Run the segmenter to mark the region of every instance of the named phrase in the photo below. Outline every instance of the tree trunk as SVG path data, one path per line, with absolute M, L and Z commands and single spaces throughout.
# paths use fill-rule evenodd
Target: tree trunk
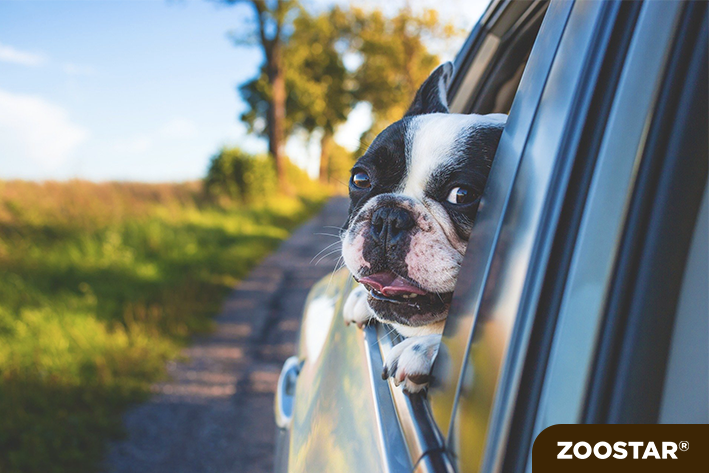
M 333 134 L 328 131 L 324 131 L 321 140 L 320 166 L 319 173 L 319 180 L 324 183 L 328 183 L 330 179 L 330 158 L 333 141 Z
M 285 111 L 286 95 L 285 76 L 282 63 L 282 58 L 280 49 L 280 45 L 274 45 L 269 58 L 267 68 L 272 90 L 272 101 L 269 108 L 268 115 L 269 151 L 274 161 L 279 183 L 284 190 L 287 186 L 285 175 L 284 151 L 285 131 Z

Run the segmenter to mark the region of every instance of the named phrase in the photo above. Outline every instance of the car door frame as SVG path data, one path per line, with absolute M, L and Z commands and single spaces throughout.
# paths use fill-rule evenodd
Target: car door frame
M 618 83 L 613 89 L 613 103 L 608 122 L 602 121 L 595 125 L 601 145 L 596 163 L 584 173 L 592 181 L 586 199 L 576 207 L 576 218 L 581 218 L 577 232 L 563 238 L 559 253 L 567 262 L 565 266 L 555 268 L 547 284 L 547 302 L 540 307 L 535 317 L 531 343 L 525 355 L 524 377 L 517 395 L 512 431 L 516 434 L 507 442 L 504 453 L 484 471 L 512 471 L 531 470 L 531 448 L 534 437 L 546 426 L 555 423 L 572 423 L 588 421 L 612 421 L 609 417 L 591 416 L 587 402 L 593 398 L 588 373 L 610 365 L 606 362 L 598 364 L 595 359 L 600 324 L 611 321 L 605 314 L 606 291 L 611 292 L 619 287 L 612 278 L 615 259 L 621 248 L 621 236 L 629 224 L 627 218 L 634 189 L 642 185 L 637 172 L 647 160 L 644 154 L 654 150 L 653 138 L 662 133 L 650 133 L 649 123 L 661 101 L 660 89 L 666 69 L 671 66 L 672 49 L 685 5 L 654 4 L 646 1 L 637 14 L 637 22 Z M 615 202 L 619 209 L 608 213 L 609 202 Z M 592 287 L 582 279 L 591 277 L 596 281 Z M 589 299 L 588 288 L 597 287 L 596 293 Z M 548 419 L 549 412 L 555 413 L 553 420 Z M 607 254 L 598 258 L 598 252 Z M 644 276 L 635 272 L 633 277 Z
M 484 461 L 495 461 L 507 438 L 514 390 L 519 383 L 520 365 L 529 333 L 529 321 L 519 317 L 519 313 L 529 311 L 538 301 L 540 281 L 536 275 L 542 274 L 549 258 L 549 244 L 544 235 L 553 234 L 559 219 L 558 195 L 568 186 L 570 167 L 563 157 L 570 144 L 578 145 L 579 136 L 570 131 L 578 127 L 577 117 L 584 117 L 592 98 L 586 91 L 599 72 L 591 59 L 607 5 L 590 2 L 552 2 L 536 42 L 516 98 L 491 171 L 487 197 L 489 202 L 499 213 L 482 208 L 470 244 L 478 251 L 493 238 L 491 251 L 472 263 L 473 282 L 464 324 L 454 316 L 448 336 L 444 333 L 443 352 L 458 339 L 479 352 L 488 348 L 501 361 L 493 369 L 498 373 L 489 380 L 476 379 L 475 384 L 458 385 L 447 437 L 447 450 L 456 463 L 458 435 L 454 421 L 458 416 L 462 390 L 472 397 L 487 398 L 478 417 L 489 419 L 480 429 L 484 440 L 473 446 L 464 440 L 466 449 L 477 448 L 477 453 L 465 462 L 468 468 L 486 467 Z M 498 172 L 511 162 L 518 164 L 509 168 L 512 186 L 496 194 L 494 184 Z M 453 367 L 461 383 L 473 378 L 479 367 L 466 374 L 471 365 L 467 351 L 463 367 Z M 503 326 L 497 334 L 485 333 L 486 326 Z M 438 367 L 449 363 L 437 361 L 433 376 L 442 371 Z M 565 12 L 564 21 L 555 20 L 555 12 Z M 549 65 L 545 68 L 534 66 L 534 62 L 543 60 Z M 436 388 L 431 391 L 431 403 L 436 404 Z M 553 128 L 547 125 L 554 117 L 560 117 Z M 501 339 L 508 343 L 495 345 Z M 489 217 L 491 225 L 484 224 Z

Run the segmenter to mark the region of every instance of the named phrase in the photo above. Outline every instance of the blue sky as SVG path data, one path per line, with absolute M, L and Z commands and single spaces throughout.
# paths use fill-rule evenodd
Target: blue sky
M 246 5 L 227 7 L 206 0 L 83 1 L 0 1 L 0 179 L 20 178 L 37 180 L 79 178 L 100 180 L 179 181 L 203 177 L 210 157 L 223 145 L 239 145 L 253 151 L 265 150 L 263 141 L 245 135 L 245 129 L 237 118 L 244 106 L 236 92 L 236 85 L 254 76 L 262 59 L 258 48 L 235 47 L 227 38 L 227 32 L 242 27 L 250 11 Z M 338 135 L 343 142 L 355 136 L 366 123 L 368 111 L 364 107 Z M 477 18 L 484 5 L 462 2 L 469 23 Z M 295 140 L 287 149 L 301 161 L 307 159 L 306 150 Z

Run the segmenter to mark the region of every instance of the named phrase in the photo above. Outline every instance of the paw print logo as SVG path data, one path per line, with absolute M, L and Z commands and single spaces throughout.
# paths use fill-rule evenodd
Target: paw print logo
M 679 447 L 681 451 L 687 451 L 689 448 L 689 443 L 686 441 L 682 441 L 679 443 Z

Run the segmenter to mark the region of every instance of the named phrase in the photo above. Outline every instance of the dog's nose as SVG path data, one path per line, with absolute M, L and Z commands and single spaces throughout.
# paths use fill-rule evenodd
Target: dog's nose
M 415 223 L 414 219 L 408 211 L 399 207 L 382 207 L 375 210 L 372 215 L 371 224 L 371 228 L 372 238 L 378 243 L 387 247 L 396 245 L 407 231 L 414 227 Z

